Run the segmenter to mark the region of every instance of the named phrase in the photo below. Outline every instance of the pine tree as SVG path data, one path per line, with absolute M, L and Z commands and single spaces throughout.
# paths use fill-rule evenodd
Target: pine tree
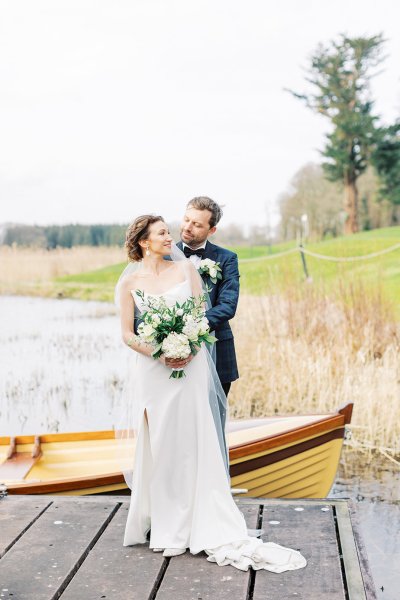
M 306 94 L 290 93 L 305 102 L 307 107 L 329 119 L 333 129 L 327 136 L 327 142 L 322 154 L 325 159 L 323 166 L 327 177 L 332 181 L 341 181 L 344 186 L 344 210 L 346 214 L 345 233 L 355 233 L 358 229 L 358 202 L 357 179 L 367 168 L 374 145 L 376 117 L 372 114 L 373 103 L 371 97 L 369 83 L 373 75 L 372 71 L 382 60 L 382 46 L 384 41 L 382 36 L 352 38 L 342 35 L 338 42 L 333 41 L 327 46 L 319 45 L 311 60 L 309 75 L 306 79 L 313 87 L 314 93 Z

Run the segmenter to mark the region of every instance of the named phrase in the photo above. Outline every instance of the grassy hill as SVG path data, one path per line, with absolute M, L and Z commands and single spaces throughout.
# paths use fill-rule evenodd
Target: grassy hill
M 298 251 L 281 256 L 279 254 L 295 248 L 296 244 L 292 242 L 272 246 L 236 247 L 231 249 L 238 253 L 241 278 L 241 288 L 243 292 L 254 294 L 272 294 L 289 286 L 300 285 L 305 279 L 300 253 Z M 396 303 L 400 297 L 400 248 L 390 253 L 366 260 L 345 262 L 332 262 L 309 256 L 305 257 L 308 270 L 314 284 L 323 286 L 327 291 L 335 289 L 341 281 L 357 282 L 366 289 L 380 287 L 384 296 Z M 330 257 L 357 257 L 379 252 L 400 242 L 400 227 L 391 227 L 356 234 L 350 237 L 343 237 L 306 245 L 307 250 Z M 115 283 L 125 264 L 118 264 L 97 270 L 56 279 L 54 283 L 59 294 L 76 298 L 111 300 Z
M 400 248 L 395 251 L 365 260 L 342 262 L 333 262 L 305 255 L 308 272 L 316 284 L 322 284 L 329 289 L 337 283 L 339 279 L 350 280 L 359 282 L 367 287 L 381 285 L 385 295 L 394 300 L 400 299 Z M 258 248 L 260 259 L 242 263 L 240 267 L 244 289 L 252 293 L 270 293 L 276 288 L 303 281 L 305 277 L 299 252 L 279 257 L 266 258 L 265 248 Z M 393 227 L 356 234 L 350 237 L 343 237 L 317 243 L 306 244 L 306 249 L 325 256 L 342 258 L 357 257 L 379 252 L 396 244 L 400 243 L 400 227 Z M 287 247 L 281 247 L 282 251 L 286 251 Z

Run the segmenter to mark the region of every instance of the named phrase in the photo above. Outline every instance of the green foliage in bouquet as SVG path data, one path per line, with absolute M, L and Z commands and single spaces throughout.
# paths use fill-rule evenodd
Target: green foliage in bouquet
M 173 359 L 183 359 L 198 352 L 201 343 L 214 344 L 218 339 L 211 335 L 208 322 L 205 315 L 204 303 L 206 299 L 204 295 L 197 298 L 191 297 L 181 303 L 177 302 L 172 307 L 168 306 L 162 296 L 158 297 L 150 296 L 146 298 L 144 292 L 137 290 L 136 292 L 144 304 L 145 309 L 141 314 L 142 322 L 138 328 L 138 335 L 144 341 L 153 345 L 154 349 L 152 355 L 154 359 L 158 359 L 161 355 Z M 183 369 L 172 370 L 171 378 L 182 378 L 185 374 Z

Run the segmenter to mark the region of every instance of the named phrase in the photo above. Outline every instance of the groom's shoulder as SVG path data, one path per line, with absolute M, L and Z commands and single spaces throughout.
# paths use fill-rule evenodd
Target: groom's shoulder
M 234 252 L 228 249 L 221 246 L 219 246 L 208 241 L 210 251 L 213 252 L 219 256 L 224 258 L 225 259 L 232 258 L 237 259 L 237 254 Z

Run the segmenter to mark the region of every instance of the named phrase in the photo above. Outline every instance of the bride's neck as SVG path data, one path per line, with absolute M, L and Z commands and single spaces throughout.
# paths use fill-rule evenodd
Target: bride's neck
M 165 268 L 165 261 L 163 256 L 143 256 L 143 265 L 146 271 L 155 275 L 159 275 Z

